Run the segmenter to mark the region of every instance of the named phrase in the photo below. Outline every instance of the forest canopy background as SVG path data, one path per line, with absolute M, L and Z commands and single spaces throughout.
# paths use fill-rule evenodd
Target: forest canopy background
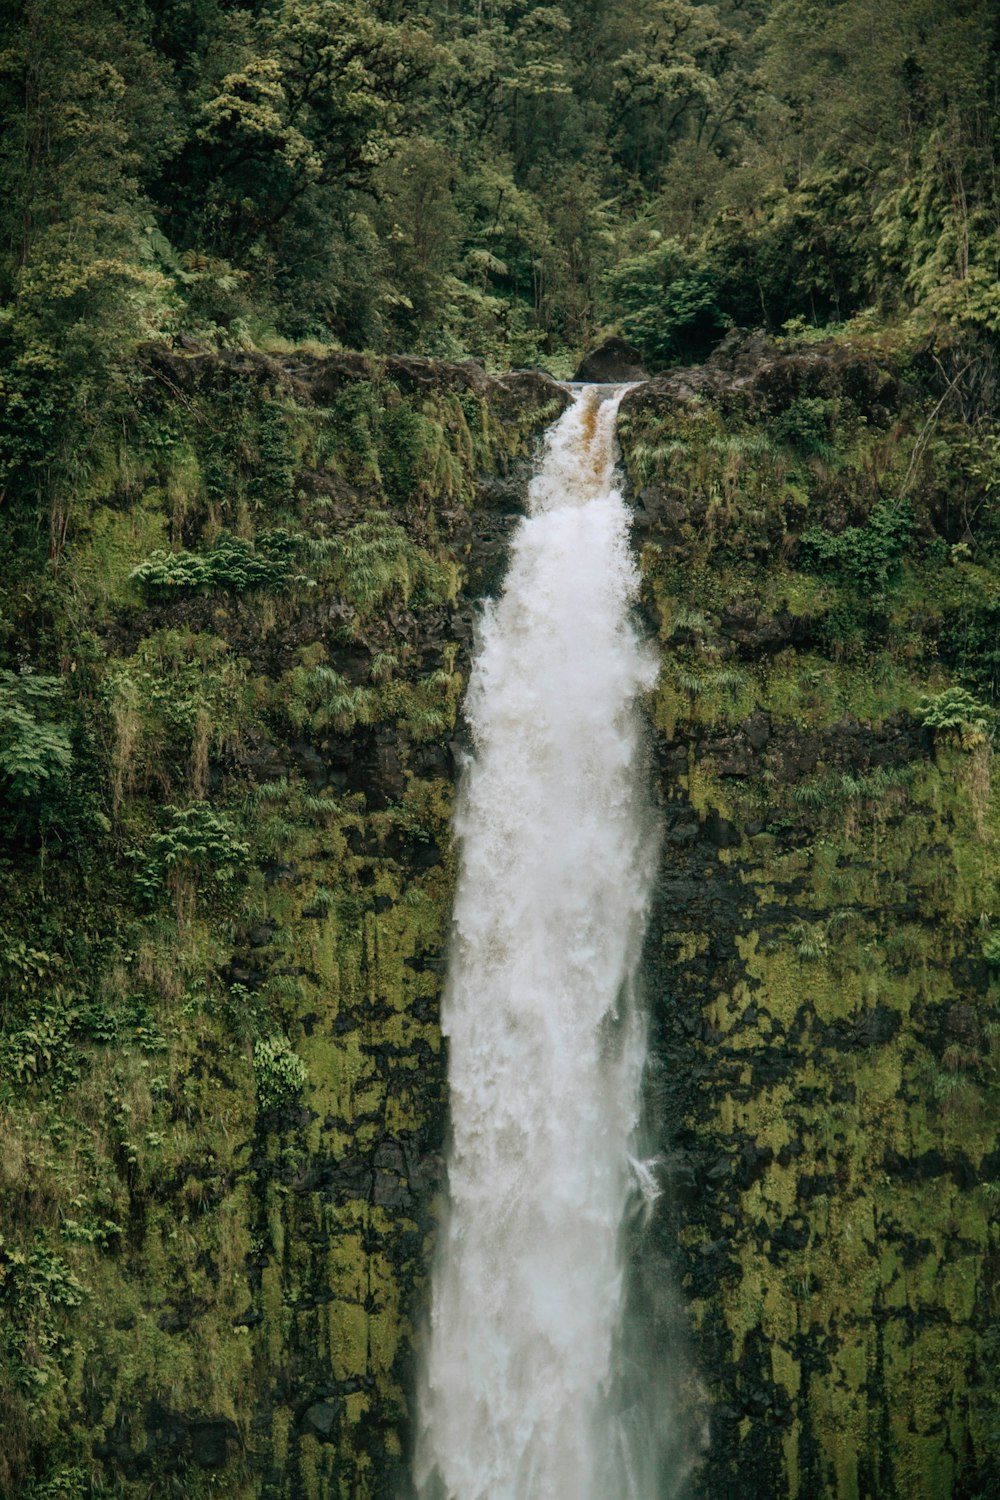
M 0 169 L 6 189 L 0 207 L 0 337 L 17 370 L 7 378 L 16 416 L 42 422 L 32 378 L 80 384 L 133 339 L 182 333 L 239 345 L 307 337 L 359 347 L 479 356 L 498 366 L 544 360 L 561 368 L 606 325 L 620 328 L 655 365 L 700 355 L 727 326 L 839 323 L 875 306 L 882 315 L 915 307 L 995 331 L 1000 321 L 997 86 L 1000 18 L 989 0 L 722 1 L 712 6 L 677 0 L 578 0 L 560 7 L 507 0 L 437 0 L 424 9 L 387 0 L 267 0 L 234 6 L 223 0 L 17 0 L 0 6 Z

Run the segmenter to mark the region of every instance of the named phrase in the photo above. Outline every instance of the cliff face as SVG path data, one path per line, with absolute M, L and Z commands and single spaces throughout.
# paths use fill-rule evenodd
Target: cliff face
M 970 461 L 978 392 L 870 348 L 810 348 L 784 354 L 750 343 L 725 349 L 709 367 L 654 380 L 627 398 L 620 424 L 635 500 L 649 617 L 663 644 L 663 672 L 652 706 L 667 836 L 646 964 L 653 1030 L 648 1127 L 670 1183 L 652 1231 L 636 1250 L 635 1302 L 659 1320 L 658 1344 L 686 1350 L 678 1402 L 688 1411 L 673 1452 L 705 1450 L 691 1492 L 708 1497 L 938 1497 L 993 1494 L 998 1479 L 996 1394 L 998 1123 L 996 803 L 991 794 L 990 714 L 973 700 L 990 687 L 988 626 L 995 604 L 996 505 Z M 682 1314 L 661 1289 L 682 1287 Z M 955 696 L 956 668 L 971 691 Z
M 34 1497 L 171 1494 L 374 1500 L 403 1492 L 415 1334 L 440 1182 L 445 1083 L 436 1015 L 454 874 L 448 836 L 458 716 L 477 598 L 498 585 L 534 442 L 567 397 L 542 375 L 487 378 L 477 366 L 339 356 L 293 362 L 148 349 L 133 428 L 112 440 L 47 568 L 8 519 L 24 559 L 1 626 L 20 671 L 1 683 L 47 776 L 6 778 L 0 1094 L 0 1493 Z M 647 1127 L 669 1188 L 632 1242 L 632 1309 L 678 1412 L 662 1442 L 668 1469 L 707 1499 L 989 1496 L 998 1485 L 994 1354 L 998 1338 L 997 815 L 990 788 L 1000 486 L 987 365 L 848 345 L 781 351 L 751 343 L 637 389 L 620 417 L 650 627 L 664 647 L 660 684 L 649 705 L 667 838 L 646 955 L 652 1038 Z
M 416 1292 L 427 1266 L 443 1124 L 442 1065 L 436 1008 L 451 901 L 450 813 L 456 725 L 476 598 L 496 581 L 537 438 L 568 398 L 551 380 L 529 374 L 489 380 L 478 367 L 340 357 L 283 366 L 252 356 L 213 357 L 148 349 L 135 422 L 70 525 L 51 585 L 29 577 L 19 604 L 23 668 L 62 678 L 58 712 L 71 731 L 73 763 L 54 777 L 62 802 L 27 797 L 3 873 L 6 980 L 0 1172 L 0 1492 L 13 1495 L 397 1496 L 403 1480 Z

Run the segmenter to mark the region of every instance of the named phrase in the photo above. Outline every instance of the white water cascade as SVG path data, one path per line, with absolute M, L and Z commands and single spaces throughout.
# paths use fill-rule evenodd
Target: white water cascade
M 658 846 L 646 794 L 637 696 L 655 680 L 655 663 L 629 621 L 638 578 L 628 548 L 626 507 L 615 486 L 615 422 L 621 390 L 585 386 L 550 432 L 529 493 L 529 514 L 516 531 L 504 594 L 486 610 L 466 703 L 475 754 L 464 775 L 456 820 L 461 862 L 442 1026 L 448 1037 L 453 1140 L 449 1162 L 450 1208 L 433 1277 L 431 1330 L 422 1381 L 416 1484 L 424 1500 L 645 1500 L 613 1404 L 623 1299 L 620 1230 L 630 1192 L 639 1192 L 628 1154 L 638 1115 L 645 1032 L 631 995 Z

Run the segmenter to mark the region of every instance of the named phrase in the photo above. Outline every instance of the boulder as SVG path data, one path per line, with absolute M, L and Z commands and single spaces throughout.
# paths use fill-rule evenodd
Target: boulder
M 621 337 L 611 336 L 586 355 L 576 372 L 574 380 L 578 382 L 597 383 L 618 383 L 644 381 L 649 378 L 641 363 L 641 357 L 636 349 Z

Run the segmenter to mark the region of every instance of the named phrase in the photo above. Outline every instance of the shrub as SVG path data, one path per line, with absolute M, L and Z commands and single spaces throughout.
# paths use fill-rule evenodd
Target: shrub
M 278 527 L 259 536 L 259 550 L 253 544 L 222 532 L 208 553 L 157 551 L 132 571 L 131 578 L 149 593 L 191 592 L 223 589 L 235 592 L 286 584 L 292 580 L 292 561 L 297 539 L 285 530 Z
M 995 932 L 988 937 L 984 944 L 982 954 L 986 962 L 995 968 L 1000 968 L 1000 932 Z
M 0 1307 L 4 1314 L 4 1343 L 11 1354 L 18 1382 L 29 1400 L 41 1398 L 54 1373 L 54 1364 L 71 1353 L 71 1343 L 61 1329 L 60 1309 L 71 1309 L 80 1305 L 87 1292 L 63 1260 L 52 1252 L 40 1238 L 30 1250 L 7 1243 L 0 1235 Z
M 619 264 L 607 277 L 606 288 L 612 314 L 618 317 L 620 330 L 652 366 L 661 366 L 705 355 L 730 324 L 718 306 L 716 278 L 708 263 L 673 239 L 661 239 L 650 249 Z
M 873 509 L 865 527 L 850 526 L 835 534 L 820 527 L 812 527 L 802 534 L 798 560 L 804 569 L 817 573 L 838 575 L 844 581 L 869 596 L 883 594 L 896 575 L 912 531 L 913 515 L 909 504 L 880 501 Z
M 941 658 L 976 690 L 991 699 L 1000 698 L 1000 604 L 990 599 L 976 599 L 970 589 L 970 596 L 964 600 L 962 608 L 946 620 L 940 643 Z
M 964 687 L 952 686 L 933 696 L 922 698 L 917 713 L 924 725 L 933 730 L 949 733 L 952 740 L 965 749 L 970 749 L 986 740 L 992 714 L 988 707 L 977 700 Z
M 208 879 L 218 886 L 228 884 L 249 856 L 249 846 L 237 838 L 231 820 L 203 802 L 186 808 L 167 807 L 162 810 L 166 825 L 151 841 L 144 860 L 135 878 L 140 895 L 147 904 L 154 904 L 162 894 L 168 876 L 192 876 L 195 880 Z
M 396 599 L 408 608 L 418 608 L 443 602 L 448 598 L 451 580 L 446 570 L 425 550 L 415 545 L 403 527 L 391 521 L 385 512 L 375 511 L 333 540 L 329 550 L 333 571 L 331 580 L 366 618 L 389 599 Z
M 247 709 L 244 662 L 234 657 L 224 641 L 211 635 L 161 629 L 140 642 L 133 657 L 114 661 L 104 676 L 99 692 L 109 715 L 112 740 L 112 806 L 116 813 L 125 794 L 139 786 L 168 798 L 176 783 L 186 780 L 195 799 L 206 791 L 209 755 L 241 731 Z
M 73 759 L 68 728 L 54 718 L 63 692 L 60 678 L 0 670 L 0 771 L 6 779 L 8 794 L 19 799 L 31 799 L 38 796 L 44 784 L 68 769 Z
M 259 1105 L 261 1112 L 271 1112 L 286 1108 L 298 1101 L 308 1081 L 308 1075 L 305 1065 L 292 1048 L 287 1037 L 281 1034 L 273 1034 L 256 1042 L 254 1050 L 254 1071 Z
M 793 402 L 775 418 L 772 428 L 775 439 L 789 446 L 804 457 L 816 456 L 828 461 L 835 455 L 832 442 L 836 412 L 836 402 L 827 399 L 804 397 Z

